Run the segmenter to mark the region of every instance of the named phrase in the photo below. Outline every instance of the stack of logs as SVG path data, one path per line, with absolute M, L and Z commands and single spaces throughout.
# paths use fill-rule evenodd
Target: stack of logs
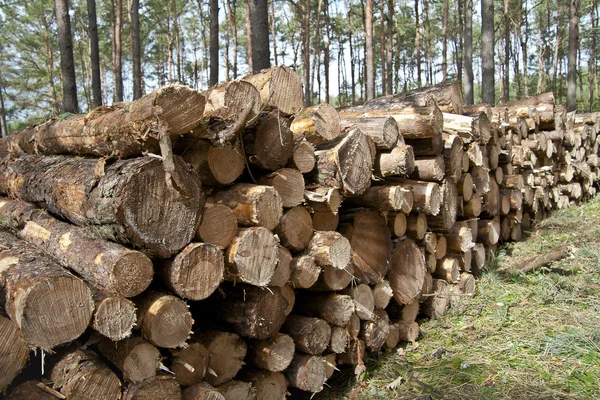
M 523 230 L 550 210 L 593 196 L 598 173 L 598 115 L 567 115 L 549 94 L 493 108 L 487 105 L 465 106 L 459 84 L 445 84 L 381 98 L 339 111 L 325 103 L 303 110 L 302 85 L 297 75 L 286 67 L 277 67 L 199 93 L 179 84 L 162 88 L 132 103 L 96 109 L 85 115 L 50 121 L 0 141 L 0 305 L 0 391 L 9 392 L 9 399 L 284 399 L 289 387 L 317 393 L 340 365 L 351 365 L 360 374 L 365 354 L 418 339 L 418 315 L 439 319 L 454 300 L 475 293 L 475 280 L 501 240 L 520 240 Z M 19 374 L 28 362 L 31 348 L 43 356 Z

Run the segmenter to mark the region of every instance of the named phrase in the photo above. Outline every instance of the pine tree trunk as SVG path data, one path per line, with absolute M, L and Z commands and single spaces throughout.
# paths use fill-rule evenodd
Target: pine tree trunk
M 112 0 L 113 19 L 112 56 L 114 86 L 113 101 L 116 102 L 123 102 L 123 88 L 122 65 L 122 0 Z
M 132 47 L 131 52 L 132 56 L 133 94 L 133 100 L 136 100 L 142 97 L 143 93 L 142 84 L 141 50 L 140 27 L 139 14 L 140 0 L 131 0 L 131 8 L 130 12 L 131 26 L 131 45 Z
M 63 112 L 72 113 L 78 113 L 78 108 L 77 91 L 76 82 L 75 65 L 73 53 L 73 42 L 69 12 L 68 0 L 55 0 L 55 9 L 58 32 L 59 43 L 61 59 L 61 68 L 63 87 Z
M 304 100 L 306 108 L 312 106 L 312 94 L 310 80 L 310 23 L 311 5 L 310 0 L 305 0 L 303 10 L 303 23 L 302 27 L 303 31 L 303 38 L 302 42 L 303 48 L 302 54 L 303 62 L 304 86 Z
M 387 0 L 387 35 L 385 44 L 386 48 L 386 71 L 387 75 L 386 82 L 385 94 L 388 95 L 392 94 L 393 90 L 393 70 L 392 68 L 393 52 L 392 48 L 393 44 L 394 11 L 394 0 Z
M 443 0 L 442 31 L 442 78 L 445 82 L 447 75 L 447 32 L 448 10 L 449 5 L 447 0 Z
M 365 19 L 365 29 L 366 51 L 366 100 L 372 100 L 375 96 L 374 70 L 373 53 L 373 0 L 366 0 Z
M 415 25 L 416 37 L 415 41 L 416 49 L 416 55 L 417 75 L 417 79 L 418 87 L 422 87 L 421 68 L 421 51 L 420 30 L 419 7 L 419 0 L 414 0 L 415 18 Z
M 98 33 L 96 11 L 96 4 L 95 0 L 87 0 L 88 22 L 88 32 L 90 40 L 90 52 L 92 75 L 93 108 L 102 105 L 102 96 L 100 74 L 99 48 L 98 39 Z
M 6 113 L 3 92 L 3 88 L 2 75 L 0 71 L 0 138 L 8 136 L 9 134 L 6 117 Z
M 474 85 L 473 62 L 473 32 L 472 28 L 473 18 L 473 0 L 465 0 L 464 33 L 464 66 L 465 78 L 463 82 L 465 98 L 465 103 L 469 105 L 474 103 Z
M 482 101 L 491 105 L 495 105 L 495 88 L 494 57 L 494 5 L 493 0 L 482 0 L 481 4 L 482 26 L 482 39 L 481 46 L 482 68 Z
M 504 0 L 504 17 L 503 15 L 504 23 L 504 65 L 503 86 L 503 102 L 507 103 L 510 99 L 510 44 L 511 46 L 510 37 L 510 28 L 509 5 L 509 0 Z
M 210 12 L 210 67 L 209 86 L 211 87 L 217 84 L 219 80 L 219 11 L 218 0 L 210 0 L 209 4 Z
M 569 0 L 569 25 L 568 48 L 568 65 L 567 88 L 567 111 L 575 111 L 577 108 L 576 87 L 577 69 L 577 53 L 579 41 L 579 0 Z

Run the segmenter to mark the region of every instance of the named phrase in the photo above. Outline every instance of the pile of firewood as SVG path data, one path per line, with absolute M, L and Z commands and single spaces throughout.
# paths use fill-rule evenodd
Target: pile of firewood
M 598 175 L 598 117 L 567 115 L 548 94 L 494 108 L 485 105 L 465 106 L 459 84 L 446 84 L 376 99 L 360 106 L 336 110 L 326 103 L 303 110 L 302 85 L 297 75 L 286 67 L 277 67 L 200 93 L 179 85 L 164 87 L 134 102 L 49 122 L 0 140 L 0 272 L 0 392 L 7 391 L 10 399 L 284 399 L 290 387 L 317 393 L 339 365 L 352 365 L 362 371 L 364 354 L 418 339 L 418 315 L 439 318 L 454 300 L 475 293 L 475 278 L 502 240 L 518 240 L 531 223 L 550 210 L 593 196 Z M 41 350 L 43 367 L 24 369 L 31 350 Z

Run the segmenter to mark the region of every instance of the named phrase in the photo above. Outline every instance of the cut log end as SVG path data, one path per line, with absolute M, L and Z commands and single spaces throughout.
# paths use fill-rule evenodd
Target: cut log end
M 262 227 L 243 229 L 234 239 L 226 252 L 227 272 L 231 277 L 227 279 L 237 280 L 257 286 L 267 286 L 271 280 L 277 264 L 278 248 L 278 244 L 273 234 L 268 230 Z
M 196 233 L 196 238 L 206 243 L 210 243 L 223 249 L 227 248 L 237 233 L 238 228 L 236 215 L 230 208 L 223 205 L 215 204 L 208 204 L 203 213 L 202 221 Z
M 138 305 L 140 309 L 138 318 L 142 322 L 137 324 L 141 326 L 143 337 L 158 347 L 169 348 L 176 348 L 182 346 L 186 341 L 190 333 L 194 321 L 186 303 L 182 300 L 174 296 L 157 292 L 147 293 Z
M 137 319 L 136 314 L 136 308 L 134 303 L 127 299 L 117 296 L 109 296 L 96 303 L 96 308 L 92 322 L 92 326 L 97 332 L 114 341 L 118 341 L 126 338 L 130 336 Z
M 0 313 L 0 339 L 0 356 L 0 394 L 4 391 L 25 365 L 28 359 L 28 349 L 23 337 L 16 324 L 11 320 Z

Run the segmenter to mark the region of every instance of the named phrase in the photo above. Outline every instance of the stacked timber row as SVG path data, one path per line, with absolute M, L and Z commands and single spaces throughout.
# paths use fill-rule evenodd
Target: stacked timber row
M 597 116 L 565 116 L 548 100 L 530 100 L 493 109 L 484 105 L 464 107 L 459 84 L 446 84 L 374 100 L 364 105 L 337 111 L 327 103 L 302 110 L 302 86 L 297 74 L 283 66 L 200 92 L 176 85 L 163 88 L 137 101 L 114 108 L 98 108 L 86 115 L 54 120 L 0 141 L 0 355 L 0 387 L 10 398 L 159 399 L 284 399 L 289 388 L 318 393 L 338 366 L 349 365 L 361 372 L 365 354 L 419 338 L 418 315 L 438 319 L 461 294 L 473 295 L 476 276 L 502 237 L 518 239 L 523 228 L 553 207 L 564 206 L 594 194 L 598 167 Z M 43 372 L 31 367 L 19 376 L 31 353 L 37 349 L 48 353 Z M 545 158 L 536 147 L 545 142 Z M 547 154 L 550 141 L 557 153 Z

